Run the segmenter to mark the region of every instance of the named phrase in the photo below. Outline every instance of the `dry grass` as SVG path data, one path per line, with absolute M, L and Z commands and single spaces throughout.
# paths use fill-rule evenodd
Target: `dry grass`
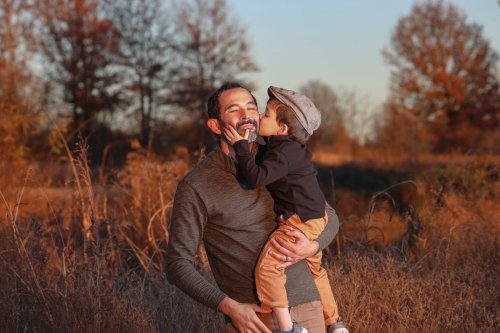
M 0 319 L 3 332 L 191 332 L 199 331 L 210 332 L 220 331 L 221 325 L 220 315 L 196 303 L 169 284 L 161 272 L 150 272 L 129 268 L 116 272 L 109 269 L 105 253 L 96 253 L 88 264 L 83 263 L 83 257 L 67 250 L 60 254 L 53 256 L 47 249 L 46 239 L 34 234 L 24 237 L 25 244 L 30 244 L 26 251 L 18 252 L 9 231 L 1 229 L 2 255 L 0 281 Z M 65 265 L 62 272 L 51 264 L 52 260 L 63 260 Z
M 403 262 L 389 254 L 382 255 L 357 248 L 351 248 L 343 257 L 336 262 L 332 270 L 333 288 L 341 310 L 352 332 L 498 332 L 498 293 L 497 289 L 498 269 L 494 267 L 491 259 L 476 263 L 465 261 L 460 265 L 451 265 L 441 262 L 425 263 L 430 266 L 422 270 L 421 263 L 414 265 Z
M 376 210 L 377 200 L 372 201 L 372 209 L 363 220 L 358 223 L 358 236 L 347 240 L 341 256 L 333 258 L 332 273 L 333 288 L 343 313 L 353 332 L 470 332 L 498 332 L 500 328 L 500 295 L 498 289 L 500 271 L 498 250 L 500 243 L 500 190 L 499 169 L 479 162 L 473 162 L 463 166 L 451 166 L 428 169 L 416 176 L 416 183 L 421 189 L 411 196 L 400 195 L 389 190 L 385 192 L 391 204 L 384 204 L 382 209 Z M 398 240 L 388 240 L 383 248 L 377 243 L 366 243 L 366 234 L 374 224 L 379 223 L 377 230 L 382 234 L 393 234 L 394 226 L 405 227 L 406 233 Z M 417 218 L 422 229 L 406 227 Z M 410 218 L 403 208 L 411 206 L 416 215 Z M 407 238 L 412 235 L 416 241 L 410 244 Z
M 84 146 L 77 157 L 71 156 L 75 168 L 62 171 L 58 167 L 54 177 L 69 175 L 67 181 L 47 180 L 51 175 L 34 168 L 27 177 L 18 170 L 7 174 L 18 176 L 17 187 L 5 185 L 0 188 L 3 198 L 0 207 L 0 319 L 2 331 L 11 332 L 223 332 L 222 316 L 198 304 L 169 284 L 165 279 L 162 258 L 168 239 L 169 215 L 176 184 L 192 164 L 183 153 L 167 162 L 140 150 L 131 154 L 124 169 L 117 173 L 93 172 L 87 167 Z M 473 162 L 464 165 L 423 169 L 412 181 L 373 194 L 371 203 L 362 204 L 364 215 L 350 215 L 342 229 L 341 251 L 326 258 L 331 264 L 331 280 L 343 317 L 353 332 L 460 332 L 464 331 L 497 332 L 500 328 L 498 281 L 500 277 L 498 261 L 500 208 L 500 185 L 498 168 L 489 163 Z M 338 191 L 339 201 L 361 199 L 349 192 Z M 58 184 L 57 188 L 46 188 L 45 184 Z M 2 184 L 10 183 L 3 172 Z
M 74 178 L 63 187 L 48 189 L 41 186 L 47 174 L 41 175 L 31 169 L 17 188 L 1 187 L 0 225 L 0 313 L 1 331 L 12 332 L 192 332 L 213 332 L 222 330 L 222 318 L 219 314 L 198 304 L 169 284 L 163 272 L 163 252 L 168 239 L 169 214 L 177 182 L 190 167 L 184 155 L 165 162 L 141 150 L 130 154 L 126 167 L 117 174 L 101 174 L 102 178 L 95 181 L 86 161 L 85 146 L 82 145 L 76 157 L 70 155 Z

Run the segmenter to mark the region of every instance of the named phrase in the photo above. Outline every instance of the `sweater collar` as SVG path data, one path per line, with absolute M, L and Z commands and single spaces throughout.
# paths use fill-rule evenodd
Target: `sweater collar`
M 207 156 L 207 158 L 208 158 L 219 167 L 225 171 L 227 171 L 233 174 L 236 174 L 236 162 L 235 158 L 225 154 L 220 148 L 221 147 L 216 146 Z

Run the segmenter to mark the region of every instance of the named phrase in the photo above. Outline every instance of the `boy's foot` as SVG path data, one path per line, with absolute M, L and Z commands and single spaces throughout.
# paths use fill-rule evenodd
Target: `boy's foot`
M 345 325 L 343 322 L 341 317 L 340 316 L 337 320 L 337 322 L 329 326 L 328 325 L 327 333 L 349 333 L 349 332 L 345 326 Z
M 295 323 L 294 322 L 292 333 L 308 333 L 308 330 L 306 328 L 302 327 L 299 325 Z

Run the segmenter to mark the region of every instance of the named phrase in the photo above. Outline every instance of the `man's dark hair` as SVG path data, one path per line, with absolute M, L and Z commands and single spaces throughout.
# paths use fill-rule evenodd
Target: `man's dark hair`
M 234 82 L 226 82 L 212 94 L 209 98 L 207 102 L 207 113 L 209 119 L 220 119 L 220 108 L 219 97 L 224 91 L 237 88 L 241 88 L 247 90 L 251 95 L 253 99 L 256 106 L 257 106 L 257 102 L 255 97 L 250 91 L 250 90 L 238 83 Z
M 303 145 L 307 142 L 310 137 L 309 133 L 303 127 L 298 120 L 290 106 L 284 104 L 275 98 L 270 98 L 267 103 L 274 107 L 276 114 L 276 121 L 279 123 L 285 123 L 288 127 L 288 136 L 293 140 Z

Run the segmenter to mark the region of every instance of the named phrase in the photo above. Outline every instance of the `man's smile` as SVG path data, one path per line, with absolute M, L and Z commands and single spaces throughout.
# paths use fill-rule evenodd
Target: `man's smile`
M 249 129 L 251 130 L 255 130 L 257 129 L 257 125 L 256 121 L 252 120 L 248 120 L 237 124 L 236 129 L 238 130 L 240 129 L 245 130 Z
M 244 129 L 253 129 L 256 127 L 252 124 L 248 123 L 249 124 L 246 124 L 239 126 L 239 128 Z

